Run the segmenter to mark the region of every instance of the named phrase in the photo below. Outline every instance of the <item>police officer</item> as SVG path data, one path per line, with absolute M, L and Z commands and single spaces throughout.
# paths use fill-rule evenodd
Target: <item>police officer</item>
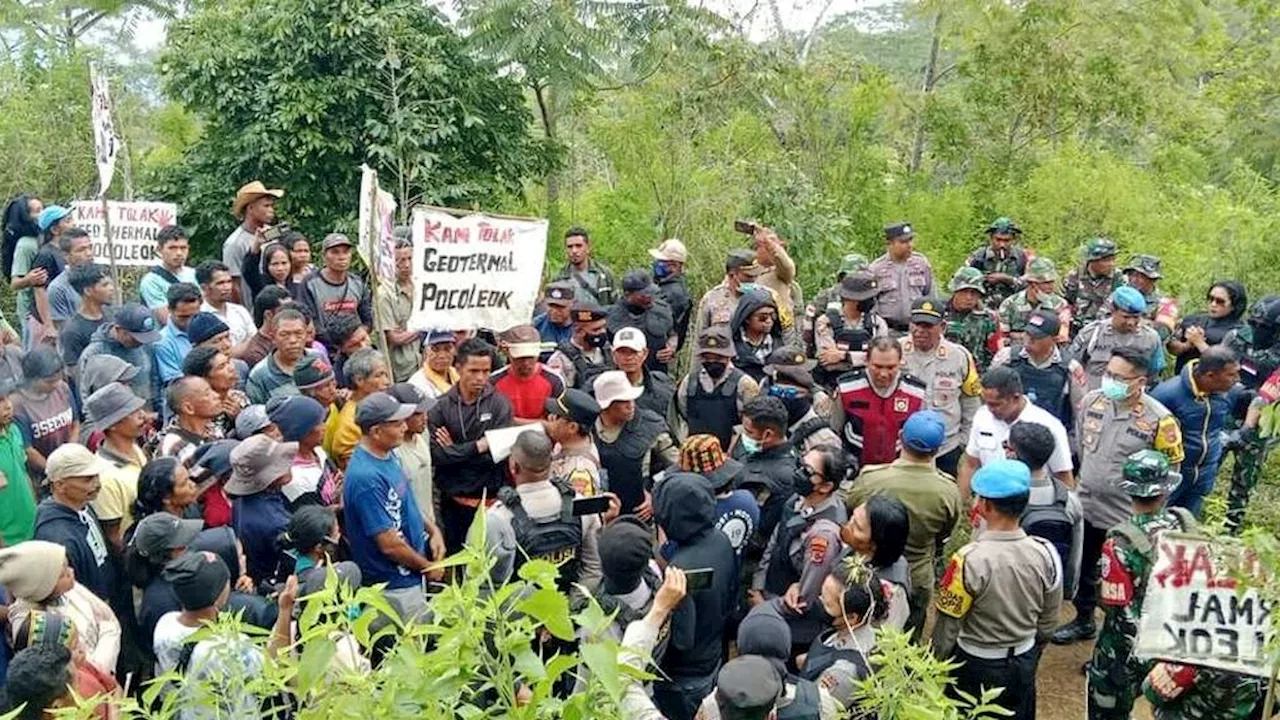
M 813 356 L 817 352 L 814 343 L 814 326 L 818 315 L 825 312 L 829 309 L 841 309 L 841 303 L 838 293 L 841 281 L 849 274 L 867 269 L 869 262 L 864 255 L 856 253 L 845 254 L 842 259 L 836 277 L 835 284 L 820 291 L 806 307 L 802 327 L 805 351 L 808 356 Z
M 841 557 L 840 528 L 847 519 L 846 509 L 837 492 L 847 475 L 849 466 L 842 448 L 813 450 L 805 453 L 793 481 L 794 497 L 769 539 L 759 566 L 752 579 L 750 596 L 753 606 L 775 597 L 783 597 L 794 644 L 807 645 L 830 621 L 821 616 L 820 594 L 823 582 Z
M 1152 381 L 1157 379 L 1165 364 L 1163 343 L 1156 331 L 1143 321 L 1146 304 L 1141 294 L 1135 288 L 1124 286 L 1112 292 L 1111 304 L 1114 308 L 1109 316 L 1093 321 L 1078 332 L 1068 350 L 1068 356 L 1079 363 L 1083 370 L 1085 383 L 1091 391 L 1099 387 L 1111 356 L 1111 350 L 1118 347 L 1132 347 L 1150 357 L 1149 372 Z
M 560 343 L 547 361 L 547 367 L 561 375 L 567 387 L 582 389 L 591 387 L 590 383 L 598 373 L 612 368 L 612 355 L 609 345 L 610 335 L 607 330 L 606 311 L 594 303 L 577 301 L 572 308 L 573 335 L 569 341 Z
M 1128 285 L 1141 292 L 1146 302 L 1145 317 L 1150 320 L 1163 342 L 1167 342 L 1179 324 L 1180 312 L 1176 299 L 1168 296 L 1158 290 L 1157 283 L 1161 276 L 1161 259 L 1156 255 L 1136 254 L 1123 269 Z
M 671 307 L 660 297 L 647 271 L 634 269 L 625 274 L 622 282 L 623 298 L 609 309 L 606 319 L 609 332 L 614 335 L 624 328 L 636 328 L 643 332 L 648 350 L 645 363 L 647 369 L 665 372 L 670 361 L 674 356 L 678 340 Z
M 979 698 L 985 688 L 1004 688 L 994 702 L 1012 712 L 1014 720 L 1032 720 L 1036 711 L 1035 677 L 1040 645 L 1058 617 L 1063 595 L 1062 569 L 1054 545 L 1041 538 L 1027 535 L 1018 524 L 1030 497 L 1030 471 L 1018 460 L 999 460 L 982 467 L 974 476 L 972 489 L 977 498 L 975 506 L 987 526 L 977 540 L 966 545 L 953 555 L 942 577 L 936 607 L 938 614 L 932 642 L 935 655 L 958 662 L 955 689 Z
M 1178 475 L 1170 475 L 1168 457 L 1160 452 L 1148 449 L 1132 453 L 1125 462 L 1118 488 L 1132 499 L 1132 517 L 1107 531 L 1100 566 L 1100 599 L 1104 613 L 1103 624 L 1088 669 L 1088 717 L 1092 720 L 1128 720 L 1149 664 L 1132 657 L 1149 571 L 1154 563 L 1156 535 L 1164 531 L 1195 531 L 1195 519 L 1184 508 L 1165 508 L 1165 499 L 1169 488 L 1176 484 Z
M 677 350 L 683 348 L 687 334 L 692 311 L 692 300 L 685 274 L 685 265 L 687 261 L 687 250 L 683 242 L 678 239 L 671 238 L 663 241 L 657 248 L 648 251 L 653 260 L 652 266 L 653 278 L 656 283 L 658 295 L 671 307 L 677 339 Z
M 1028 318 L 1025 330 L 1025 339 L 1021 347 L 1007 346 L 993 358 L 992 367 L 1008 365 L 1019 374 L 1028 400 L 1047 411 L 1056 418 L 1070 431 L 1074 426 L 1074 409 L 1087 390 L 1082 369 L 1079 364 L 1065 355 L 1057 342 L 1061 327 L 1058 315 L 1037 309 Z
M 1174 471 L 1184 458 L 1181 431 L 1175 417 L 1162 405 L 1147 394 L 1149 354 L 1132 347 L 1122 347 L 1112 349 L 1101 388 L 1085 395 L 1076 429 L 1080 458 L 1078 489 L 1085 520 L 1080 582 L 1075 599 L 1076 618 L 1058 628 L 1051 639 L 1057 644 L 1068 644 L 1092 638 L 1097 631 L 1093 616 L 1097 602 L 1099 562 L 1107 530 L 1127 520 L 1131 514 L 1129 497 L 1119 488 L 1117 482 L 1129 457 L 1138 450 L 1153 449 L 1166 455 Z
M 966 266 L 978 270 L 986 288 L 988 308 L 997 310 L 1003 300 L 1019 290 L 1028 260 L 1028 253 L 1017 243 L 1023 231 L 1008 217 L 1000 217 L 993 221 L 986 230 L 989 240 L 989 244 L 971 254 L 966 262 Z
M 714 326 L 703 331 L 697 338 L 698 367 L 682 379 L 676 391 L 677 416 L 682 419 L 686 429 L 685 435 L 710 434 L 718 438 L 723 449 L 729 448 L 737 426 L 741 425 L 741 410 L 744 403 L 760 393 L 760 386 L 754 379 L 731 364 L 736 352 L 726 326 Z
M 910 223 L 894 223 L 885 227 L 884 233 L 888 251 L 872 262 L 868 269 L 876 277 L 882 294 L 878 297 L 878 311 L 892 329 L 903 332 L 908 329 L 913 301 L 933 294 L 933 272 L 928 259 L 922 254 L 914 251 L 914 235 Z
M 842 374 L 865 364 L 867 346 L 873 337 L 888 335 L 888 325 L 873 310 L 880 291 L 876 277 L 866 271 L 846 275 L 841 282 L 838 294 L 840 301 L 839 309 L 828 309 L 816 319 L 814 334 L 818 367 L 815 376 L 818 382 L 826 388 L 833 388 L 838 377 Z
M 947 423 L 947 439 L 939 450 L 937 465 L 941 471 L 954 475 L 975 413 L 982 403 L 979 376 L 973 358 L 964 347 L 943 338 L 943 304 L 936 299 L 920 298 L 913 303 L 909 335 L 901 339 L 904 370 L 925 384 L 928 407 L 939 411 Z
M 876 338 L 870 345 L 866 367 L 852 371 L 840 378 L 831 418 L 831 426 L 862 466 L 890 463 L 898 456 L 897 444 L 904 421 L 927 404 L 926 384 L 903 370 L 903 346 L 892 338 Z
M 1056 293 L 1057 270 L 1052 260 L 1045 258 L 1035 258 L 1029 262 L 1024 280 L 1026 287 L 1008 298 L 1001 304 L 998 315 L 1002 332 L 1011 346 L 1023 343 L 1026 321 L 1031 312 L 1038 309 L 1057 314 L 1064 331 L 1060 333 L 1059 341 L 1064 343 L 1068 340 L 1065 328 L 1070 324 L 1070 305 L 1064 298 Z
M 1064 281 L 1063 295 L 1072 308 L 1071 336 L 1075 335 L 1082 327 L 1100 316 L 1111 293 L 1125 282 L 1123 276 L 1116 267 L 1117 246 L 1114 240 L 1104 237 L 1096 237 L 1088 240 L 1084 250 L 1084 262 L 1082 266 L 1072 271 Z
M 546 312 L 535 316 L 532 323 L 538 331 L 543 343 L 555 346 L 571 340 L 573 332 L 572 311 L 575 295 L 573 286 L 565 281 L 548 284 L 545 293 Z M 548 353 L 541 358 L 544 362 L 550 357 Z
M 636 327 L 622 327 L 612 338 L 612 354 L 613 366 L 624 373 L 632 384 L 643 391 L 636 401 L 637 406 L 654 412 L 666 421 L 676 389 L 674 381 L 664 372 L 648 369 L 645 362 L 649 352 L 644 334 Z
M 526 559 L 545 559 L 559 566 L 558 584 L 563 592 L 572 594 L 581 593 L 580 585 L 590 592 L 600 583 L 601 571 L 597 540 L 602 523 L 598 515 L 575 516 L 572 511 L 575 492 L 566 478 L 551 477 L 552 441 L 541 433 L 522 433 L 516 438 L 508 464 L 515 485 L 500 488 L 497 502 L 486 511 L 485 544 L 495 554 L 496 562 L 491 572 L 495 583 L 501 584 L 512 578 Z
M 622 513 L 633 513 L 645 521 L 650 520 L 653 512 L 650 488 L 654 474 L 678 462 L 678 449 L 668 432 L 665 420 L 652 411 L 637 407 L 635 401 L 643 390 L 632 385 L 622 371 L 612 370 L 600 374 L 593 382 L 593 393 L 601 409 L 594 428 L 594 441 L 600 455 L 601 465 L 607 473 L 609 490 L 619 497 Z
M 980 270 L 962 265 L 953 275 L 948 284 L 948 290 L 952 293 L 945 308 L 945 337 L 969 350 L 974 357 L 980 371 L 984 371 L 989 367 L 993 355 L 1001 346 L 999 315 L 983 302 L 987 289 Z
M 729 324 L 743 291 L 743 286 L 754 284 L 756 279 L 764 272 L 764 268 L 760 266 L 753 251 L 740 249 L 729 252 L 725 262 L 725 277 L 720 283 L 705 293 L 698 305 L 695 324 L 695 335 L 711 325 Z
M 1222 342 L 1240 358 L 1240 382 L 1252 396 L 1237 429 L 1229 434 L 1223 450 L 1235 452 L 1228 498 L 1227 527 L 1236 533 L 1241 529 L 1249 497 L 1258 480 L 1269 453 L 1276 443 L 1275 436 L 1264 436 L 1259 427 L 1259 421 L 1264 411 L 1273 412 L 1274 403 L 1280 396 L 1280 307 L 1280 296 L 1269 295 L 1256 302 L 1251 309 L 1247 326 L 1229 332 Z

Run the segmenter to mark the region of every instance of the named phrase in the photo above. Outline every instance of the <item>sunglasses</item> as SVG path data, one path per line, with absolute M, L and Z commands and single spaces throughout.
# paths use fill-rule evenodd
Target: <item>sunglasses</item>
M 1208 298 L 1208 303 L 1216 305 L 1226 305 L 1230 303 L 1230 299 L 1225 297 L 1214 295 L 1210 295 Z

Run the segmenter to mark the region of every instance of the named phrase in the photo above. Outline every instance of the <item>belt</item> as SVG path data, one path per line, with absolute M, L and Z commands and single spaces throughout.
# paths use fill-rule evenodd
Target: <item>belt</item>
M 1001 660 L 1021 655 L 1033 649 L 1035 645 L 1035 639 L 1031 638 L 1015 646 L 1000 648 L 990 648 L 978 647 L 961 640 L 957 640 L 957 646 L 965 653 L 975 658 L 989 660 Z

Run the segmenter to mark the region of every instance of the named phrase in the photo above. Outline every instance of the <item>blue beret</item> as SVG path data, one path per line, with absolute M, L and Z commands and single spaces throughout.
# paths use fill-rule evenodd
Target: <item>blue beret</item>
M 1126 286 L 1122 286 L 1114 291 L 1112 295 L 1112 302 L 1116 309 L 1131 313 L 1141 313 L 1145 312 L 1147 303 L 1141 292 L 1132 287 Z
M 1003 499 L 1029 493 L 1030 487 L 1030 472 L 1028 466 L 1021 461 L 1008 459 L 1002 459 L 983 465 L 975 474 L 972 481 L 972 490 L 975 495 L 990 499 Z

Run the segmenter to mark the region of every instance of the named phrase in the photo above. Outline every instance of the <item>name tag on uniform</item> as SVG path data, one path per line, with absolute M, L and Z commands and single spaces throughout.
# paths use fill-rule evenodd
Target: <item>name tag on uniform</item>
M 488 412 L 482 412 L 479 417 L 479 422 L 484 423 L 492 420 L 492 414 Z

